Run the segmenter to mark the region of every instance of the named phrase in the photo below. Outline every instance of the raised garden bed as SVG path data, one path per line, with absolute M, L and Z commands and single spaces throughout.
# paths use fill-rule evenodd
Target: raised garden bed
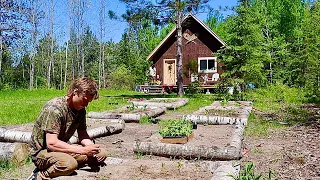
M 145 106 L 143 105 L 159 107 L 164 107 L 168 109 L 175 109 L 180 107 L 183 106 L 188 103 L 188 99 L 186 98 L 154 98 L 147 100 L 143 100 L 133 99 L 128 102 L 130 102 L 134 103 L 136 105 Z
M 156 117 L 164 113 L 165 112 L 165 108 L 150 106 L 139 106 L 132 104 L 133 105 L 124 106 L 118 109 L 112 111 L 98 112 L 89 112 L 88 114 L 88 118 L 101 119 L 122 119 L 126 122 L 140 122 L 141 119 L 145 117 Z
M 184 118 L 196 123 L 201 124 L 234 124 L 232 125 L 240 124 L 245 125 L 247 124 L 247 120 L 252 108 L 251 103 L 252 102 L 245 102 L 241 101 L 237 102 L 231 101 L 227 103 L 223 104 L 219 101 L 215 102 L 209 106 L 203 107 L 189 115 L 185 115 Z
M 188 140 L 192 139 L 194 135 L 194 133 L 192 130 L 193 127 L 191 122 L 187 120 L 171 119 L 169 120 L 160 121 L 159 126 L 160 124 L 161 130 L 160 128 L 159 133 L 162 137 L 162 139 L 160 140 L 162 143 L 181 144 L 188 142 Z

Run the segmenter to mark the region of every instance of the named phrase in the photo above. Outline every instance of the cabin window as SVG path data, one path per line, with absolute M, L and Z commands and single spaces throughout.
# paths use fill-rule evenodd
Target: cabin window
M 198 72 L 201 73 L 212 73 L 217 72 L 217 66 L 216 57 L 205 57 L 201 58 L 198 58 Z

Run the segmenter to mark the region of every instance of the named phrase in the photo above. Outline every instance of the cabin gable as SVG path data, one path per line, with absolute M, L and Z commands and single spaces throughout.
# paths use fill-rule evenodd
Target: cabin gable
M 187 68 L 188 62 L 192 60 L 196 60 L 199 66 L 200 60 L 204 65 L 207 57 L 207 64 L 211 65 L 215 62 L 211 61 L 213 60 L 217 61 L 216 57 L 213 56 L 213 53 L 218 51 L 222 47 L 226 44 L 204 24 L 191 14 L 187 15 L 182 24 L 182 59 L 183 71 L 185 75 L 183 77 L 183 83 L 186 85 L 191 82 L 190 72 L 188 75 Z M 161 84 L 167 84 L 168 80 L 165 80 L 164 77 L 167 79 L 167 75 L 163 74 L 169 72 L 166 68 L 172 68 L 168 62 L 169 59 L 176 59 L 176 31 L 175 29 L 169 33 L 169 34 L 148 57 L 148 61 L 149 60 L 153 61 L 153 65 L 156 70 L 156 80 L 161 81 Z M 200 82 L 202 77 L 206 75 L 210 77 L 212 73 L 201 71 L 199 73 L 199 78 Z M 221 74 L 222 72 L 221 68 L 217 68 L 216 73 Z M 224 66 L 220 63 L 217 63 L 216 66 Z M 176 72 L 170 72 L 173 73 L 176 77 Z M 171 83 L 177 81 L 168 81 Z

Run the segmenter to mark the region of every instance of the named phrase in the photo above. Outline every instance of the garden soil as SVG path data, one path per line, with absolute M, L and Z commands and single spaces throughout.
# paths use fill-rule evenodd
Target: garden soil
M 146 179 L 211 179 L 212 175 L 207 169 L 200 165 L 200 160 L 181 160 L 174 157 L 168 158 L 149 155 L 138 155 L 133 152 L 133 145 L 136 140 L 149 141 L 151 136 L 155 137 L 156 132 L 159 128 L 157 124 L 145 125 L 134 123 L 127 123 L 124 131 L 120 133 L 96 139 L 96 143 L 107 149 L 109 157 L 116 161 L 109 163 L 105 166 L 98 169 L 86 167 L 79 170 L 70 176 L 54 178 L 64 180 L 97 180 L 112 179 L 116 180 L 121 179 L 137 179 L 141 180 Z M 245 136 L 243 152 L 244 156 L 241 161 L 242 165 L 248 162 L 253 162 L 256 167 L 256 173 L 262 173 L 266 175 L 270 170 L 276 171 L 274 176 L 283 179 L 290 179 L 294 180 L 301 179 L 320 180 L 320 122 L 318 112 L 320 116 L 319 106 L 304 106 L 315 111 L 314 115 L 310 117 L 310 122 L 306 124 L 302 124 L 274 131 L 270 131 L 269 136 L 265 137 Z M 187 144 L 224 147 L 228 146 L 231 132 L 233 131 L 232 126 L 227 125 L 211 126 L 198 125 L 193 139 Z M 2 179 L 26 179 L 35 167 L 31 164 L 21 167 L 13 172 L 8 172 L 3 175 Z M 32 124 L 20 126 L 11 126 L 16 130 L 24 130 L 31 131 Z M 158 119 L 180 117 L 181 114 L 166 114 Z M 98 126 L 100 122 L 92 121 L 88 121 L 91 128 Z

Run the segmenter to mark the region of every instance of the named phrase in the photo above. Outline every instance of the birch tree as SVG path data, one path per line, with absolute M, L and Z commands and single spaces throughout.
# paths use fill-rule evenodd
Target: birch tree
M 105 12 L 106 14 L 105 7 L 105 0 L 100 0 L 100 10 L 99 14 L 100 36 L 100 44 L 99 61 L 99 67 L 98 80 L 98 84 L 99 88 L 103 87 L 103 88 L 105 87 L 105 83 L 103 83 L 103 86 L 101 81 L 105 82 L 105 77 L 104 66 L 105 68 L 104 61 L 105 61 L 104 57 L 104 45 L 103 41 L 105 34 L 105 25 L 104 27 L 105 19 Z
M 11 0 L 13 1 L 1 1 L 0 6 L 0 84 L 2 80 L 2 75 L 3 69 L 2 65 L 3 63 L 3 55 L 4 49 L 5 47 L 14 46 L 17 39 L 21 39 L 27 32 L 28 31 L 27 27 L 29 27 L 26 25 L 30 24 L 30 20 L 27 15 L 29 14 L 30 8 L 29 4 L 24 2 L 25 3 L 23 3 L 19 1 L 15 1 Z M 26 26 L 21 27 L 21 24 L 25 24 Z

